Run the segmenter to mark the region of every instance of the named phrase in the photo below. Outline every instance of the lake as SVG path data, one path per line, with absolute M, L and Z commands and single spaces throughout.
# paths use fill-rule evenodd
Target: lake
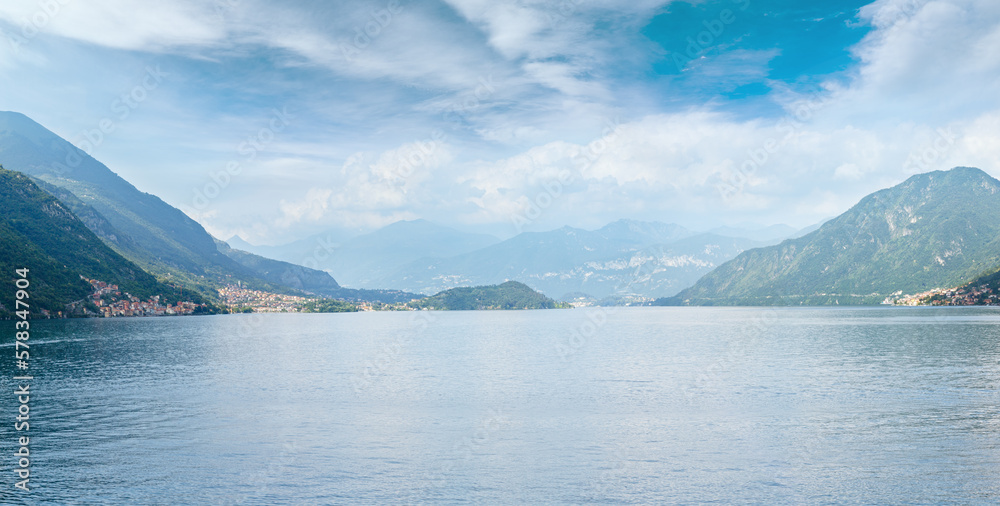
M 14 358 L 1 360 L 4 473 L 1 501 L 137 504 L 547 503 L 1000 503 L 1000 311 L 996 308 L 600 308 L 513 312 L 397 312 L 337 314 L 262 314 L 164 318 L 71 320 L 31 322 L 31 493 L 15 491 Z M 7 324 L 4 345 L 12 356 L 13 321 Z

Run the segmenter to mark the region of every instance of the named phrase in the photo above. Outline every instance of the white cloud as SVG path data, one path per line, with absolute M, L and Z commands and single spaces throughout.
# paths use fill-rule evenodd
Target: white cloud
M 1000 94 L 995 93 L 1000 77 L 1000 3 L 987 0 L 880 0 L 862 9 L 861 17 L 877 27 L 854 49 L 861 61 L 857 79 L 839 98 L 844 117 L 851 114 L 863 117 L 903 118 L 926 122 L 947 122 L 1000 106 Z
M 170 52 L 204 60 L 273 58 L 277 63 L 265 68 L 285 79 L 270 97 L 268 76 L 256 74 L 238 83 L 224 83 L 238 99 L 294 96 L 301 99 L 300 123 L 274 143 L 209 213 L 200 217 L 214 232 L 243 228 L 258 237 L 352 223 L 375 227 L 398 219 L 419 217 L 466 223 L 508 223 L 569 171 L 573 181 L 564 185 L 536 222 L 540 228 L 629 217 L 687 222 L 751 221 L 808 223 L 841 212 L 870 191 L 896 183 L 913 173 L 970 164 L 998 174 L 1000 160 L 1000 3 L 992 0 L 879 0 L 860 10 L 860 19 L 874 28 L 853 51 L 860 61 L 842 81 L 826 83 L 814 97 L 781 88 L 768 97 L 786 108 L 787 118 L 746 119 L 721 112 L 717 103 L 673 113 L 661 104 L 672 99 L 672 89 L 623 88 L 604 69 L 627 58 L 629 71 L 655 57 L 634 42 L 642 26 L 668 2 L 449 0 L 454 12 L 443 16 L 440 6 L 408 2 L 359 45 L 356 40 L 386 3 L 324 5 L 317 15 L 300 6 L 266 7 L 257 0 L 244 0 L 219 16 L 213 3 L 173 0 L 133 8 L 125 0 L 61 1 L 66 7 L 40 29 L 43 33 L 105 47 L 155 53 Z M 224 153 L 206 169 L 189 169 L 200 177 L 232 158 L 251 114 L 233 111 L 180 115 L 164 135 L 185 135 L 182 126 L 203 120 L 183 142 Z M 685 79 L 734 86 L 762 80 L 776 51 L 728 51 L 724 56 L 690 64 Z M 13 28 L 36 13 L 37 2 L 0 3 L 0 22 Z M 410 140 L 443 122 L 450 137 L 428 155 Z M 168 101 L 168 85 L 141 110 L 162 113 L 175 106 L 190 111 L 205 104 Z M 35 63 L 57 76 L 61 55 L 37 53 Z M 612 136 L 601 136 L 601 122 L 622 112 L 624 117 Z M 0 66 L 21 66 L 23 57 L 0 53 Z M 179 184 L 175 201 L 190 199 L 190 180 Z M 650 111 L 631 115 L 620 104 L 633 101 Z M 139 115 L 129 119 L 137 140 L 145 134 Z M 408 176 L 406 159 L 426 157 Z M 718 186 L 727 184 L 738 189 L 725 199 Z M 10 97 L 55 96 L 21 90 Z M 94 90 L 68 95 L 81 104 Z M 941 129 L 954 133 L 954 142 L 941 143 Z M 255 229 L 242 224 L 248 215 L 259 221 Z M 182 81 L 184 67 L 170 68 Z M 107 114 L 105 102 L 94 118 Z M 28 52 L 47 47 L 39 41 Z M 314 189 L 301 189 L 305 178 Z M 146 169 L 144 159 L 131 164 Z
M 302 198 L 280 201 L 280 216 L 275 223 L 280 229 L 299 225 L 350 226 L 360 223 L 382 225 L 398 220 L 400 216 L 415 217 L 412 210 L 435 198 L 426 186 L 435 176 L 434 172 L 453 160 L 452 150 L 441 136 L 434 137 L 405 144 L 379 154 L 358 152 L 348 158 L 339 170 L 329 174 L 326 180 L 315 182 L 316 187 L 310 188 Z
M 174 46 L 202 45 L 219 42 L 227 34 L 215 19 L 212 3 L 178 0 L 144 3 L 141 9 L 128 0 L 47 0 L 38 2 L 0 2 L 0 19 L 16 27 L 22 36 L 29 35 L 29 42 L 38 33 L 46 33 L 117 49 L 155 51 Z

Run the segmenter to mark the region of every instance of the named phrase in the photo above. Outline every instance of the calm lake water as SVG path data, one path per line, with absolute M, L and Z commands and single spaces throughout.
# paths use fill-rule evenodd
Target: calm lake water
M 549 503 L 1000 503 L 1000 311 L 989 308 L 744 309 L 740 308 L 609 308 L 547 311 L 248 315 L 32 322 L 31 494 L 14 493 L 15 410 L 13 356 L 2 360 L 3 475 L 0 501 L 137 504 Z M 4 346 L 12 356 L 12 321 L 7 324 Z

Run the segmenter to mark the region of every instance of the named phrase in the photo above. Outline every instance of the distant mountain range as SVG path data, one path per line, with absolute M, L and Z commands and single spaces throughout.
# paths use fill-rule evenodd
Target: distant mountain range
M 1000 182 L 979 169 L 959 167 L 948 171 L 937 171 L 913 176 L 897 186 L 873 193 L 843 214 L 825 223 L 817 230 L 802 237 L 785 241 L 777 245 L 747 251 L 719 267 L 673 298 L 661 300 L 661 304 L 789 305 L 808 304 L 878 304 L 892 295 L 920 293 L 935 288 L 961 285 L 1000 266 Z
M 383 286 L 399 286 L 411 291 L 430 293 L 457 286 L 497 284 L 507 280 L 521 281 L 549 296 L 563 300 L 574 294 L 600 299 L 616 295 L 638 295 L 646 297 L 673 295 L 719 264 L 752 247 L 762 245 L 756 241 L 705 234 L 696 235 L 675 225 L 619 221 L 593 232 L 567 227 L 545 233 L 524 233 L 492 246 L 450 258 L 422 259 L 407 265 L 379 281 Z
M 550 297 L 566 300 L 573 297 L 600 299 L 618 296 L 660 297 L 676 294 L 713 268 L 747 249 L 772 243 L 796 231 L 792 227 L 780 226 L 752 230 L 728 229 L 732 236 L 698 233 L 675 224 L 621 220 L 594 231 L 566 227 L 548 232 L 527 232 L 504 241 L 488 235 L 467 233 L 421 220 L 398 222 L 372 233 L 347 240 L 340 245 L 318 239 L 311 243 L 298 243 L 300 251 L 288 246 L 269 247 L 282 252 L 282 259 L 325 269 L 347 286 L 389 287 L 428 295 L 459 286 L 499 284 L 509 280 L 520 281 Z M 232 247 L 257 248 L 237 237 L 230 240 Z M 739 236 L 755 236 L 772 238 L 767 240 L 755 240 Z
M 453 256 L 484 248 L 500 241 L 492 235 L 465 233 L 423 220 L 397 222 L 371 233 L 352 238 L 325 254 L 317 254 L 315 244 L 293 257 L 285 257 L 290 261 L 313 260 L 318 268 L 334 273 L 346 287 L 371 287 L 409 289 L 403 285 L 385 284 L 384 279 L 403 266 L 422 258 Z

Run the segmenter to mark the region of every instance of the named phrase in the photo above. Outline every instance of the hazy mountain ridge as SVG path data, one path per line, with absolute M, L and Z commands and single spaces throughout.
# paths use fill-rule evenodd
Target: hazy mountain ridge
M 231 248 L 226 242 L 216 241 L 220 252 L 252 271 L 268 282 L 310 292 L 321 293 L 338 290 L 340 286 L 335 279 L 326 272 L 312 269 L 299 265 L 263 257 L 247 252 Z
M 695 282 L 703 274 L 746 249 L 762 245 L 758 242 L 746 239 L 694 233 L 677 225 L 620 220 L 594 231 L 565 227 L 553 231 L 524 233 L 490 247 L 448 258 L 423 259 L 404 266 L 389 276 L 377 280 L 380 286 L 394 286 L 421 293 L 433 293 L 458 286 L 495 284 L 510 280 L 521 281 L 551 297 L 560 298 L 569 293 L 585 293 L 597 299 L 617 294 L 636 294 L 647 297 L 670 296 Z
M 316 252 L 308 250 L 301 252 L 301 258 L 311 259 L 320 268 L 332 273 L 346 287 L 361 287 L 402 288 L 397 286 L 383 284 L 381 280 L 402 266 L 422 258 L 430 257 L 451 256 L 477 250 L 498 243 L 499 239 L 490 235 L 465 233 L 451 228 L 438 225 L 425 220 L 414 220 L 397 222 L 370 233 L 349 239 L 331 251 Z
M 674 304 L 787 304 L 878 303 L 894 293 L 913 294 L 940 287 L 960 285 L 1000 265 L 1000 182 L 978 169 L 959 166 L 953 170 L 914 175 L 899 185 L 870 194 L 845 213 L 825 223 L 817 230 L 799 238 L 787 240 L 778 245 L 747 251 L 710 273 L 673 299 L 660 302 Z

